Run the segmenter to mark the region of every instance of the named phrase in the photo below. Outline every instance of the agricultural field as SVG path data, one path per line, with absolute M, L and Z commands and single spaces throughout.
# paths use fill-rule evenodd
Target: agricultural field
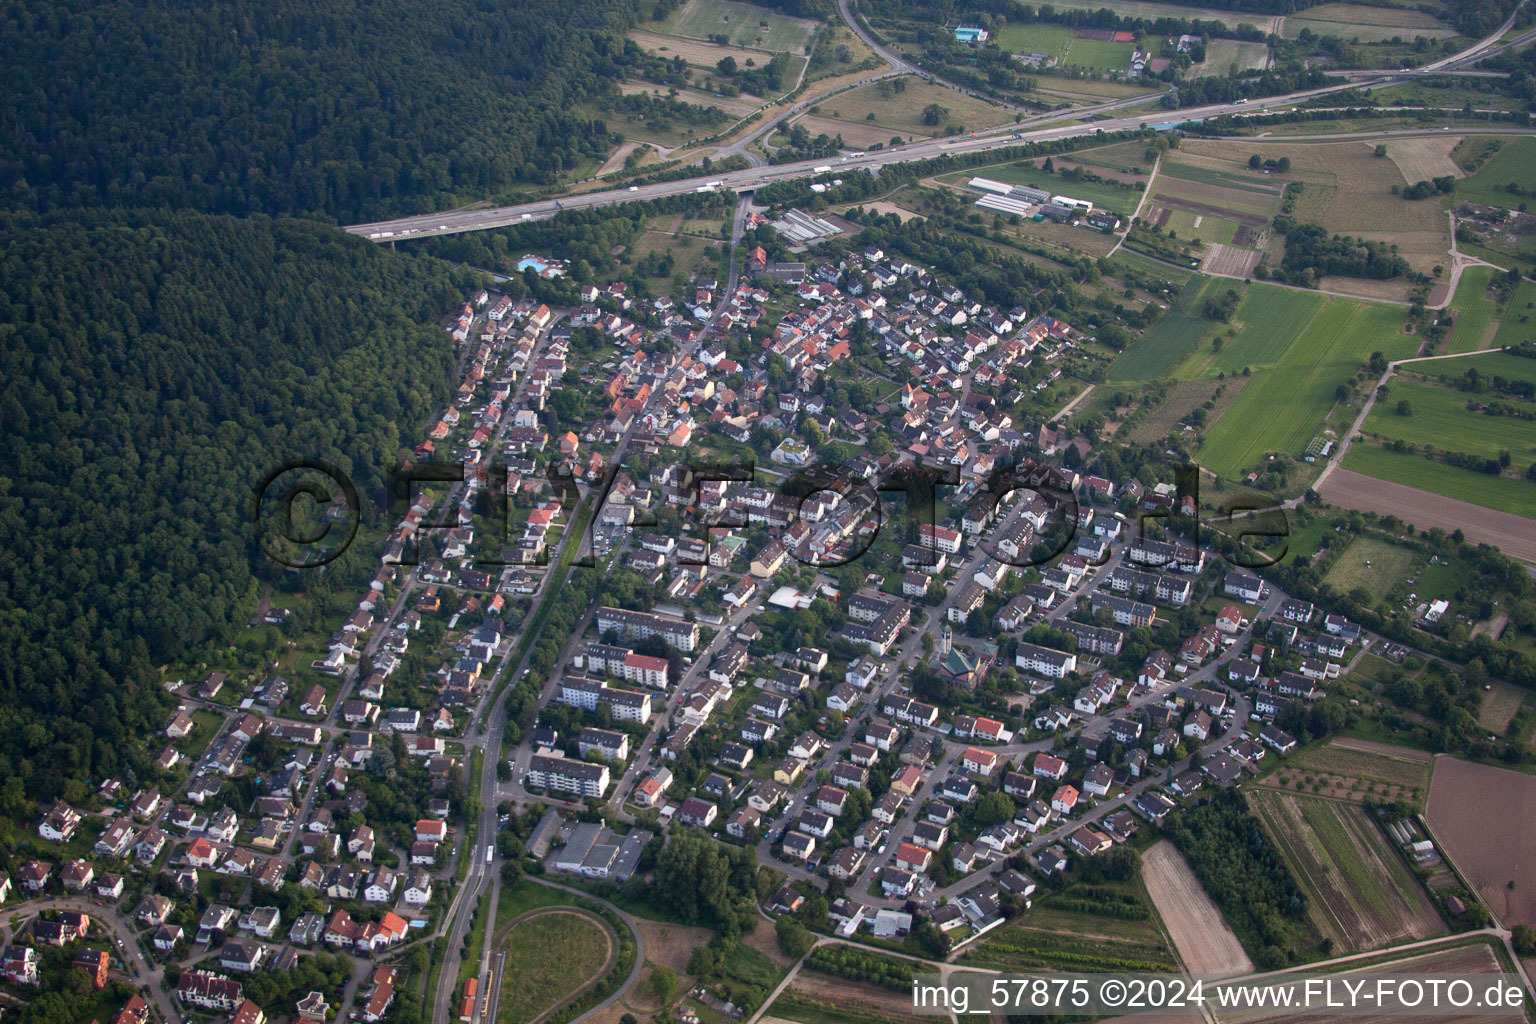
M 1489 377 L 1501 376 L 1511 380 L 1521 380 L 1536 383 L 1536 360 L 1498 351 L 1489 351 L 1454 359 L 1428 361 L 1410 364 L 1406 369 L 1419 376 L 1446 379 L 1461 378 L 1469 369 L 1476 368 L 1479 374 Z
M 1316 488 L 1324 500 L 1339 507 L 1393 515 L 1422 529 L 1438 528 L 1449 534 L 1461 529 L 1469 541 L 1493 544 L 1510 557 L 1536 563 L 1536 540 L 1528 517 L 1536 517 L 1536 503 L 1531 502 L 1531 483 L 1490 477 L 1365 444 L 1353 445 L 1341 468 L 1337 468 Z M 1526 512 L 1500 510 L 1491 506 L 1495 501 Z M 1452 496 L 1459 494 L 1475 500 L 1460 500 Z
M 1244 321 L 1231 345 L 1244 355 L 1243 368 L 1251 366 L 1254 379 L 1234 404 L 1230 414 L 1210 429 L 1199 452 L 1201 463 L 1220 475 L 1236 477 L 1257 465 L 1264 455 L 1273 451 L 1298 458 L 1337 404 L 1336 387 L 1351 377 L 1377 350 L 1390 359 L 1412 355 L 1418 340 L 1400 333 L 1402 312 L 1397 307 L 1338 297 L 1321 298 L 1301 321 L 1291 320 L 1282 332 L 1270 321 L 1239 309 L 1237 319 Z M 1243 304 L 1264 303 L 1283 311 L 1304 293 L 1254 284 Z M 1233 366 L 1224 348 L 1218 366 Z M 1248 353 L 1262 353 L 1268 358 L 1247 360 Z M 1265 292 L 1284 292 L 1266 297 Z
M 1373 444 L 1354 444 L 1344 458 L 1343 467 L 1361 474 L 1419 489 L 1457 501 L 1529 519 L 1536 518 L 1536 484 L 1528 480 L 1489 474 L 1429 459 L 1421 455 L 1392 451 Z M 1447 530 L 1459 528 L 1454 519 Z
M 1536 137 L 1500 137 L 1501 147 L 1462 181 L 1458 181 L 1455 196 L 1456 201 L 1469 201 L 1508 208 L 1518 206 L 1522 197 L 1503 191 L 1502 187 L 1512 183 L 1523 189 L 1536 191 Z M 1452 153 L 1464 167 L 1470 158 L 1483 151 L 1487 140 L 1469 140 Z
M 1444 933 L 1445 927 L 1437 912 L 1394 848 L 1364 808 L 1354 804 L 1292 794 L 1270 789 L 1256 789 L 1250 793 L 1250 803 L 1309 898 L 1308 916 L 1323 938 L 1332 940 L 1335 954 L 1368 950 L 1398 942 L 1413 941 Z
M 572 909 L 553 909 L 533 913 L 512 924 L 501 936 L 500 947 L 506 954 L 497 1024 L 522 1024 L 536 1019 L 600 975 L 616 952 L 610 936 L 592 915 Z
M 1466 453 L 1484 458 L 1497 458 L 1501 451 L 1508 451 L 1511 457 L 1509 471 L 1522 477 L 1536 454 L 1536 421 L 1472 412 L 1465 407 L 1468 400 L 1495 401 L 1496 395 L 1471 396 L 1466 393 L 1401 374 L 1389 382 L 1389 395 L 1374 406 L 1363 427 L 1364 433 L 1389 440 L 1401 440 L 1416 445 Z M 1409 402 L 1409 415 L 1403 416 L 1396 411 L 1398 402 Z
M 905 87 L 898 93 L 889 81 L 874 83 L 831 98 L 813 108 L 811 113 L 822 118 L 879 129 L 886 138 L 894 132 L 926 137 L 941 133 L 948 124 L 960 125 L 969 131 L 992 126 L 1012 119 L 1004 108 L 910 77 L 901 80 Z M 948 111 L 939 125 L 924 124 L 924 109 L 935 103 Z
M 1406 953 L 1390 959 L 1374 958 L 1352 970 L 1339 972 L 1341 981 L 1372 973 L 1403 975 L 1421 978 L 1460 975 L 1497 974 L 1509 969 L 1502 958 L 1502 947 L 1485 940 L 1459 944 L 1450 944 L 1426 951 Z M 1346 1018 L 1334 1013 L 1303 1013 L 1291 1008 L 1277 1015 L 1273 1010 L 1223 1011 L 1215 1018 L 1221 1024 L 1332 1024 L 1346 1019 L 1353 1024 L 1399 1024 L 1412 1018 L 1395 1006 L 1385 1011 L 1374 1013 L 1355 1011 Z M 1488 1010 L 1479 1010 L 1476 1016 L 1455 1016 L 1443 1015 L 1423 1019 L 1461 1024 L 1525 1024 L 1527 1017 L 1517 1009 L 1496 1015 Z
M 1090 886 L 1078 885 L 1037 898 L 1033 909 L 1020 914 L 960 955 L 958 964 L 1003 971 L 1041 967 L 1068 970 L 1176 971 L 1178 963 L 1158 924 L 1149 899 L 1137 883 L 1101 883 Z
M 1223 9 L 1208 8 L 1195 4 L 1178 4 L 1155 2 L 1144 0 L 1058 0 L 1052 5 L 1059 10 L 1064 9 L 1095 11 L 1106 8 L 1121 16 L 1155 20 L 1161 18 L 1175 18 L 1187 20 L 1217 21 L 1234 28 L 1241 24 L 1250 24 L 1268 34 L 1278 33 L 1282 18 Z
M 1536 292 L 1536 283 L 1522 279 L 1507 301 L 1497 330 L 1491 342 L 1492 347 L 1513 346 L 1536 337 Z M 1526 370 L 1526 376 L 1536 373 L 1536 364 Z
M 1135 425 L 1129 436 L 1136 443 L 1152 443 L 1164 437 L 1180 422 L 1195 410 L 1210 402 L 1215 406 L 1207 412 L 1206 426 L 1219 421 L 1247 382 L 1239 378 L 1226 381 L 1203 379 L 1171 382 L 1164 399 Z
M 1487 295 L 1494 270 L 1489 267 L 1475 266 L 1466 268 L 1462 274 L 1451 306 L 1456 315 L 1454 328 L 1448 340 L 1447 353 L 1474 352 L 1491 346 L 1497 331 L 1498 305 Z
M 1193 350 L 1220 325 L 1201 316 L 1200 310 L 1206 297 L 1226 288 L 1227 282 L 1213 278 L 1201 278 L 1187 285 L 1167 312 L 1116 360 L 1107 370 L 1107 378 L 1112 381 L 1152 380 L 1169 375 L 1173 369 L 1185 360 Z
M 807 970 L 800 973 L 780 997 L 772 1003 L 767 1012 L 771 1018 L 813 1024 L 917 1024 L 931 1023 L 931 1018 L 913 1016 L 911 992 L 890 990 L 873 984 L 856 982 Z
M 1206 43 L 1206 59 L 1200 64 L 1192 66 L 1191 71 L 1196 77 L 1227 76 L 1234 67 L 1240 73 L 1247 70 L 1263 70 L 1269 65 L 1269 49 L 1266 43 L 1214 38 Z
M 1186 140 L 1176 156 L 1181 183 L 1168 187 L 1169 200 L 1189 210 L 1202 201 L 1217 213 L 1240 221 L 1265 220 L 1277 207 L 1286 182 L 1300 182 L 1303 189 L 1294 214 L 1298 221 L 1319 223 L 1330 231 L 1393 244 L 1414 269 L 1426 273 L 1445 260 L 1450 244 L 1449 223 L 1440 205 L 1430 200 L 1408 201 L 1392 194 L 1392 187 L 1413 184 L 1390 158 L 1377 158 L 1371 142 L 1309 142 L 1299 139 L 1270 138 L 1234 140 Z M 1367 297 L 1406 298 L 1408 283 L 1329 278 L 1325 281 L 1330 290 L 1355 291 Z M 1248 170 L 1248 158 L 1256 153 L 1268 160 L 1286 156 L 1291 162 L 1288 173 L 1266 175 Z M 1283 236 L 1270 234 L 1262 244 L 1273 264 L 1283 254 Z M 1219 174 L 1217 179 L 1200 181 L 1190 167 Z M 1447 153 L 1454 142 L 1448 138 L 1435 141 Z M 1433 150 L 1427 150 L 1418 159 L 1433 159 Z M 1210 195 L 1205 199 L 1188 182 Z M 1157 191 L 1165 191 L 1160 173 Z M 1381 294 L 1383 284 L 1392 294 Z
M 1296 39 L 1304 27 L 1319 35 L 1330 35 L 1348 40 L 1355 39 L 1361 42 L 1377 42 L 1400 38 L 1411 41 L 1420 35 L 1433 40 L 1457 36 L 1456 31 L 1425 12 L 1420 11 L 1342 3 L 1332 3 L 1306 9 L 1302 14 L 1289 16 L 1284 19 L 1283 36 Z
M 1414 183 L 1443 176 L 1462 178 L 1464 173 L 1450 155 L 1453 148 L 1462 141 L 1460 137 L 1432 136 L 1397 140 L 1387 143 L 1386 147 L 1387 157 L 1399 170 L 1405 181 Z
M 731 0 L 690 0 L 668 18 L 662 27 L 666 34 L 707 41 L 713 36 L 728 35 L 730 45 L 777 52 L 805 54 L 816 25 L 811 19 L 789 17 L 769 9 Z
M 1323 581 L 1342 594 L 1347 594 L 1357 588 L 1362 588 L 1374 595 L 1387 595 L 1425 561 L 1423 556 L 1412 550 L 1371 537 L 1360 536 L 1355 538 L 1330 567 Z
M 1426 817 L 1438 844 L 1474 886 L 1493 914 L 1505 928 L 1518 924 L 1536 925 L 1536 848 L 1529 840 L 1530 823 L 1536 820 L 1536 776 L 1441 756 L 1436 758 Z
M 1423 791 L 1430 781 L 1431 756 L 1418 749 L 1340 737 L 1325 745 L 1308 747 L 1287 760 L 1287 766 L 1340 777 L 1366 780 L 1408 791 Z
M 1187 971 L 1192 974 L 1235 975 L 1253 972 L 1253 963 L 1215 905 L 1207 895 L 1182 855 L 1168 840 L 1161 840 L 1148 849 L 1142 859 L 1144 881 Z

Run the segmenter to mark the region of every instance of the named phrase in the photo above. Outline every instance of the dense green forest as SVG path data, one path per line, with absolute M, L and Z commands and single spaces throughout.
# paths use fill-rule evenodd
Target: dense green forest
M 488 4 L 459 0 L 331 0 L 322 4 L 281 0 L 168 4 L 139 0 L 10 0 L 4 6 L 6 116 L 0 120 L 0 193 L 7 208 L 43 210 L 65 206 L 163 206 L 226 213 L 304 213 L 348 221 L 441 208 L 460 193 L 482 194 L 517 182 L 550 183 L 562 172 L 604 157 L 616 140 L 603 123 L 583 113 L 581 105 L 604 95 L 642 55 L 621 34 L 635 20 L 639 0 L 587 0 L 569 5 L 517 0 Z
M 449 337 L 431 324 L 462 298 L 466 282 L 439 261 L 398 257 L 321 225 L 301 221 L 128 211 L 0 215 L 0 529 L 8 554 L 0 565 L 0 809 L 15 814 L 22 796 L 82 798 L 84 780 L 130 769 L 145 754 L 136 737 L 155 735 L 165 722 L 157 667 L 234 632 L 261 577 L 282 572 L 259 555 L 246 519 L 254 488 L 268 469 L 287 460 L 318 456 L 346 468 L 364 492 L 375 491 L 402 442 L 412 442 L 448 394 L 453 367 Z

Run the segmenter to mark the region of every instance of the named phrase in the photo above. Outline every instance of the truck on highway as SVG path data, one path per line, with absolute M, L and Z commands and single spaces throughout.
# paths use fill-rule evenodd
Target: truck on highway
M 707 183 L 695 189 L 696 193 L 707 193 L 721 190 L 724 186 L 724 182 L 720 180 L 716 180 Z
M 814 167 L 813 168 L 813 173 L 818 174 L 829 173 L 832 169 L 831 165 L 819 165 Z

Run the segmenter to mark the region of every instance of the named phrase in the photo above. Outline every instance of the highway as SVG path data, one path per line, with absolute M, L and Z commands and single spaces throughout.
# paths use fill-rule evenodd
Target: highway
M 546 219 L 563 210 L 591 209 L 625 202 L 650 200 L 694 192 L 716 181 L 721 188 L 744 193 L 773 183 L 812 176 L 815 167 L 827 164 L 826 158 L 708 175 L 674 181 L 569 196 L 513 206 L 443 212 L 349 226 L 344 230 L 382 244 L 503 227 L 528 220 Z M 842 158 L 833 164 L 834 172 L 876 171 L 889 164 L 924 160 L 946 155 L 961 155 L 1010 148 L 1018 145 L 1209 119 L 1226 114 L 1249 114 L 1276 108 L 1288 108 L 1309 98 L 1360 87 L 1361 79 L 1281 96 L 1170 111 L 1141 112 L 1086 124 L 1076 123 L 1019 130 L 1012 126 L 951 138 L 918 142 L 885 151 L 867 152 Z M 1384 74 L 1370 84 L 1383 85 L 1412 80 L 1413 74 Z M 1078 117 L 1091 111 L 1073 111 L 1068 116 Z M 1521 131 L 1507 126 L 1502 131 Z
M 1417 68 L 1350 78 L 1333 85 L 1281 95 L 1177 110 L 1143 110 L 1121 116 L 1110 116 L 1129 106 L 1146 104 L 1146 97 L 1135 97 L 1068 111 L 1035 116 L 1015 125 L 1005 125 L 956 137 L 927 140 L 879 151 L 856 153 L 833 161 L 823 158 L 779 165 L 705 174 L 681 180 L 624 187 L 495 208 L 462 209 L 347 226 L 345 231 L 382 244 L 503 227 L 528 220 L 546 219 L 563 210 L 578 210 L 685 194 L 713 186 L 745 193 L 769 184 L 811 176 L 815 167 L 832 163 L 835 172 L 866 170 L 876 173 L 888 164 L 918 161 L 946 155 L 967 155 L 1032 143 L 1210 119 L 1227 114 L 1249 114 L 1291 106 L 1310 99 L 1367 85 L 1378 86 L 1411 81 L 1421 74 L 1461 69 L 1536 40 L 1536 28 L 1503 43 L 1498 42 L 1514 25 L 1514 14 L 1492 34 L 1465 50 Z M 852 16 L 846 0 L 840 0 L 840 12 L 854 32 L 892 65 L 892 71 L 873 76 L 916 71 L 910 63 L 878 44 Z M 954 89 L 954 84 L 923 73 L 929 80 Z M 791 108 L 784 116 L 795 114 L 808 100 Z M 783 117 L 771 119 L 753 138 Z M 1090 116 L 1104 119 L 1082 124 Z M 1073 123 L 1049 124 L 1068 119 Z

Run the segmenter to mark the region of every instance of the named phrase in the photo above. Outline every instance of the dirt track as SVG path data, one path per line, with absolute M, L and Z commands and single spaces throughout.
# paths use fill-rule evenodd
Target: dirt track
M 1336 467 L 1318 489 L 1323 500 L 1341 507 L 1394 515 L 1421 528 L 1439 527 L 1449 533 L 1461 528 L 1470 541 L 1491 543 L 1507 555 L 1528 562 L 1536 562 L 1536 524 L 1525 518 Z
M 1163 840 L 1150 847 L 1142 857 L 1143 871 L 1147 888 L 1182 960 L 1191 974 L 1236 975 L 1253 972 L 1253 964 L 1183 858 L 1169 841 Z

